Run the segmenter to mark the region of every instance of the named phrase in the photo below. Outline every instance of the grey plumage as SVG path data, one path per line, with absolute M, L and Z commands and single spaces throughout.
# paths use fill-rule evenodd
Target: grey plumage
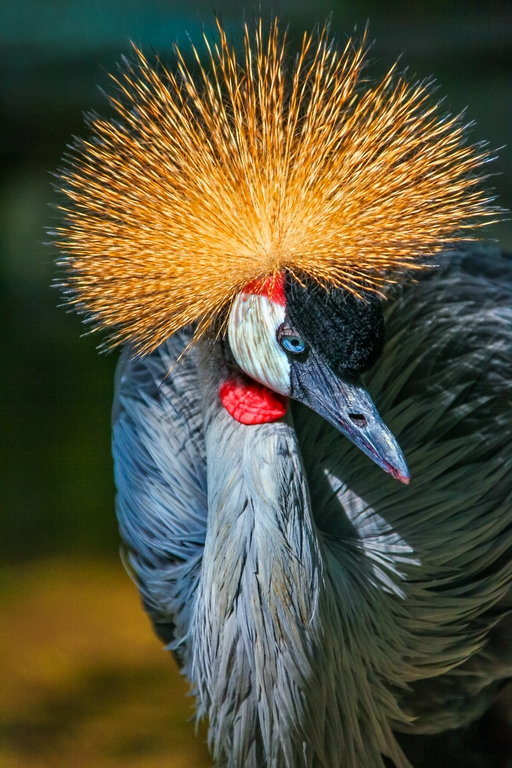
M 365 379 L 383 418 L 399 440 L 411 468 L 412 484 L 405 489 L 385 474 L 322 418 L 299 403 L 292 403 L 285 421 L 248 427 L 234 421 L 220 403 L 217 392 L 225 360 L 220 342 L 203 340 L 175 364 L 191 337 L 191 329 L 176 334 L 148 357 L 132 360 L 127 349 L 120 363 L 114 412 L 114 452 L 120 528 L 130 565 L 157 633 L 178 658 L 197 698 L 199 715 L 210 717 L 210 744 L 217 763 L 232 768 L 378 768 L 387 754 L 399 768 L 409 765 L 391 730 L 431 733 L 466 725 L 486 711 L 504 680 L 512 675 L 511 600 L 512 388 L 512 261 L 474 245 L 440 259 L 440 265 L 385 304 L 386 342 L 382 357 Z

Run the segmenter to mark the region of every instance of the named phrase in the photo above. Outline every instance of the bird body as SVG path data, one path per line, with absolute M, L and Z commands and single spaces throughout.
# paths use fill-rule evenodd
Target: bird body
M 389 302 L 386 314 L 387 341 L 382 356 L 368 376 L 369 389 L 409 459 L 413 481 L 406 489 L 383 473 L 320 416 L 296 402 L 280 422 L 248 426 L 235 422 L 217 397 L 225 363 L 221 342 L 206 338 L 176 365 L 194 330 L 180 332 L 146 358 L 134 360 L 125 352 L 117 391 L 114 442 L 119 521 L 131 565 L 157 632 L 178 657 L 198 699 L 198 713 L 210 719 L 210 741 L 215 757 L 230 766 L 379 766 L 384 754 L 407 766 L 390 729 L 429 733 L 465 726 L 485 711 L 512 670 L 512 643 L 508 638 L 510 602 L 510 523 L 511 465 L 512 263 L 476 247 L 443 257 L 442 266 Z
M 139 51 L 118 82 L 114 119 L 89 118 L 93 138 L 77 143 L 61 182 L 67 199 L 57 237 L 65 273 L 61 286 L 72 305 L 125 349 L 118 368 L 113 422 L 118 515 L 127 561 L 159 636 L 178 659 L 196 697 L 198 717 L 209 717 L 209 744 L 217 764 L 234 768 L 350 768 L 409 767 L 394 732 L 432 733 L 466 726 L 484 712 L 512 672 L 510 632 L 512 449 L 512 270 L 510 260 L 466 240 L 469 231 L 498 214 L 479 182 L 489 155 L 481 145 L 469 145 L 461 118 L 442 115 L 424 83 L 410 85 L 393 70 L 376 86 L 361 83 L 365 44 L 338 50 L 325 29 L 304 38 L 298 57 L 290 61 L 275 21 L 266 39 L 259 22 L 252 37 L 246 28 L 242 64 L 219 24 L 219 43 L 206 42 L 210 65 L 193 75 L 177 49 L 178 74 L 153 69 Z

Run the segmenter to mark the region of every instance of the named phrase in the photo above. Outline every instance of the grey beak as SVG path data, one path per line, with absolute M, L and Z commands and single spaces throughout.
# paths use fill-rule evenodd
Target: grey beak
M 345 435 L 382 469 L 404 484 L 409 484 L 410 475 L 402 452 L 394 436 L 382 420 L 369 394 L 359 381 L 340 378 L 335 375 L 321 359 L 313 353 L 305 362 L 294 361 L 291 365 L 291 396 L 309 407 L 320 415 Z

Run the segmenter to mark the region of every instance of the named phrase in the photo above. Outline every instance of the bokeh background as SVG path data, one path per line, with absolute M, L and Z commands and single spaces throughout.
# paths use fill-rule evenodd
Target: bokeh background
M 133 41 L 164 56 L 175 39 L 185 48 L 214 26 L 214 8 L 204 0 L 6 0 L 0 4 L 0 711 L 0 766 L 12 768 L 74 767 L 175 768 L 210 765 L 202 731 L 195 739 L 187 688 L 169 656 L 163 653 L 139 607 L 136 591 L 119 564 L 109 439 L 109 413 L 116 354 L 98 355 L 95 338 L 83 337 L 79 320 L 58 307 L 59 295 L 49 287 L 54 273 L 52 249 L 45 245 L 45 228 L 55 222 L 52 176 L 72 135 L 83 132 L 83 110 L 107 111 L 99 86 L 108 88 L 108 75 Z M 377 77 L 399 57 L 418 78 L 435 75 L 450 112 L 466 108 L 475 140 L 487 139 L 499 151 L 492 182 L 503 206 L 512 208 L 512 2 L 508 0 L 387 0 L 283 0 L 260 8 L 267 18 L 271 8 L 288 21 L 292 38 L 332 13 L 332 28 L 341 39 L 370 20 L 370 35 L 374 40 L 372 73 Z M 244 5 L 234 0 L 221 0 L 214 5 L 235 39 L 239 39 Z M 488 234 L 512 251 L 512 224 L 505 220 Z

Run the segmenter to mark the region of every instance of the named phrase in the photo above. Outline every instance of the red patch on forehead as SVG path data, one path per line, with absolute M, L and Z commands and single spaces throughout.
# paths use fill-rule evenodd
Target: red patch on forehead
M 245 376 L 229 379 L 220 386 L 219 393 L 222 404 L 233 418 L 240 423 L 246 425 L 253 425 L 273 422 L 284 416 L 286 412 L 288 399 L 284 396 L 274 392 L 267 387 Z
M 243 293 L 254 294 L 264 296 L 269 299 L 282 306 L 286 306 L 286 302 L 284 290 L 285 278 L 283 271 L 271 276 L 264 279 L 260 278 L 255 279 L 244 288 Z

